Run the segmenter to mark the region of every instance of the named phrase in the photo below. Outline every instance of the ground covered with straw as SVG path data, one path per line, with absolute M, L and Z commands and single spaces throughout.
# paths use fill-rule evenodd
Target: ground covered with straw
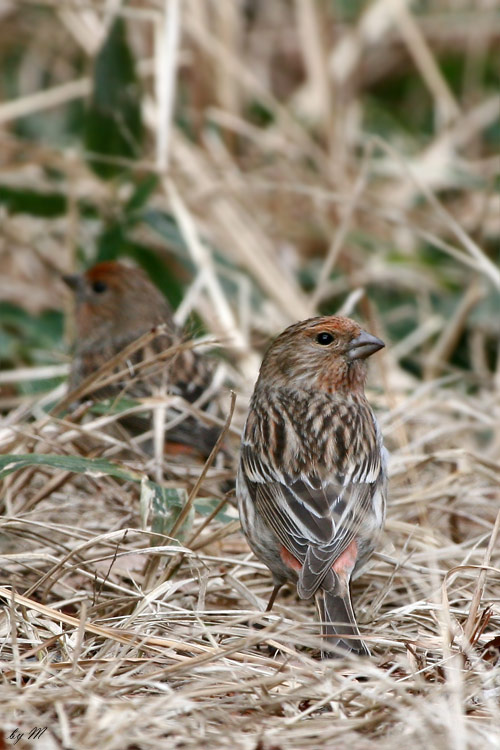
M 3 0 L 0 4 L 0 366 L 0 748 L 147 750 L 157 747 L 260 750 L 436 748 L 442 750 L 500 747 L 500 471 L 499 56 L 500 17 L 495 2 L 482 10 L 464 3 L 355 2 L 160 1 Z M 353 316 L 388 345 L 371 363 L 368 396 L 378 415 L 390 457 L 389 515 L 380 548 L 354 587 L 355 609 L 372 658 L 320 659 L 315 603 L 299 600 L 292 586 L 282 590 L 271 613 L 263 613 L 272 585 L 268 570 L 253 557 L 240 531 L 233 492 L 239 437 L 263 350 L 270 338 L 296 319 L 340 311 Z M 96 403 L 97 381 L 89 383 L 80 403 L 66 393 L 72 335 L 71 302 L 59 276 L 116 257 L 142 265 L 176 308 L 176 318 L 219 365 L 221 417 L 203 416 L 225 429 L 219 452 L 208 461 L 148 450 L 148 437 L 129 435 L 118 419 L 120 408 L 155 412 L 162 423 L 169 394 L 137 404 Z

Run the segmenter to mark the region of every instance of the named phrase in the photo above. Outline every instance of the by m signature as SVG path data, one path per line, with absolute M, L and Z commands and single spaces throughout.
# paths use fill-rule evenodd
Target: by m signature
M 21 732 L 19 728 L 15 728 L 8 737 L 7 739 L 11 741 L 14 746 L 26 735 L 26 740 L 36 740 L 40 738 L 44 733 L 47 729 L 47 727 L 34 727 L 28 732 Z

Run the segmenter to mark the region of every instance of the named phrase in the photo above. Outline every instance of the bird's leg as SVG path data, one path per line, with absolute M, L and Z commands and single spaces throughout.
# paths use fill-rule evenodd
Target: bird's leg
M 265 611 L 269 612 L 271 611 L 276 598 L 278 593 L 282 586 L 282 584 L 278 584 L 274 586 L 270 597 Z

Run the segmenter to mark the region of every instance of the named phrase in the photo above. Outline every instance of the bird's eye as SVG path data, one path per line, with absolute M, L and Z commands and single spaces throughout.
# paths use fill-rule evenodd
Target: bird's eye
M 98 280 L 92 283 L 92 290 L 97 293 L 99 294 L 104 292 L 108 289 L 108 285 L 104 282 L 100 280 Z
M 326 346 L 330 344 L 334 341 L 334 336 L 329 332 L 322 332 L 316 335 L 316 342 L 320 344 L 321 345 Z

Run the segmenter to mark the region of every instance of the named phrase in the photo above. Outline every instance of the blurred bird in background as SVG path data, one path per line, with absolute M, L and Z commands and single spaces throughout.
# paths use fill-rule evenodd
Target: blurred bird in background
M 217 367 L 214 360 L 190 347 L 186 336 L 174 322 L 172 309 L 166 299 L 141 269 L 112 261 L 100 263 L 81 274 L 63 276 L 63 280 L 74 292 L 76 338 L 69 382 L 69 390 L 74 390 L 87 378 L 142 336 L 157 329 L 157 334 L 117 364 L 107 373 L 102 386 L 92 391 L 93 396 L 100 399 L 124 396 L 133 399 L 141 399 L 163 394 L 175 395 L 205 410 L 214 408 L 218 389 L 214 379 Z M 206 424 L 192 416 L 181 418 L 182 410 L 171 408 L 167 420 L 177 422 L 168 433 L 168 445 L 195 451 L 204 459 L 208 456 L 220 432 L 220 427 Z M 133 435 L 145 431 L 145 420 L 133 415 L 122 421 Z
M 361 329 L 357 323 L 345 317 L 332 316 L 312 318 L 288 327 L 274 342 L 265 355 L 251 401 L 241 446 L 237 491 L 241 523 L 253 552 L 271 571 L 275 585 L 268 607 L 270 611 L 280 587 L 288 580 L 295 581 L 300 598 L 317 597 L 322 622 L 321 633 L 330 648 L 324 655 L 347 650 L 361 654 L 369 653 L 358 629 L 351 601 L 350 581 L 358 575 L 375 548 L 385 517 L 387 474 L 384 448 L 378 424 L 365 396 L 364 388 L 367 371 L 367 358 L 384 346 L 381 340 Z

